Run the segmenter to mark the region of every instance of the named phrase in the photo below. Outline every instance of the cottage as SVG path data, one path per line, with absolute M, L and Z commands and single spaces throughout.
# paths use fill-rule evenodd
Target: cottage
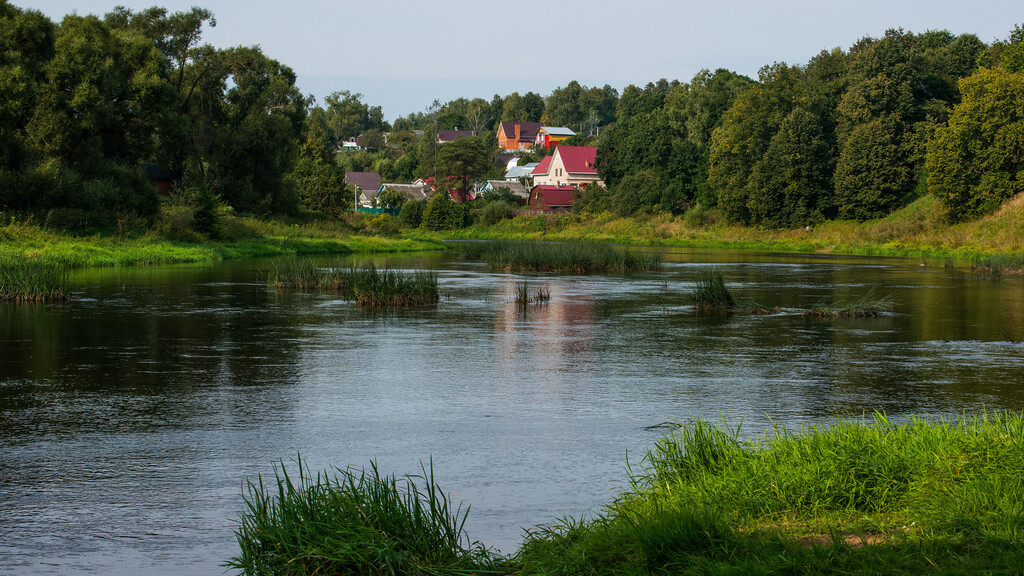
M 538 131 L 535 141 L 536 145 L 542 146 L 546 149 L 559 144 L 563 141 L 576 135 L 576 133 L 570 129 L 565 127 L 554 127 L 542 126 Z
M 526 204 L 530 195 L 528 189 L 525 185 L 518 181 L 489 180 L 480 188 L 480 192 L 493 192 L 501 188 L 508 188 L 517 198 L 517 202 L 521 205 Z
M 596 167 L 596 147 L 564 146 L 559 146 L 553 155 L 544 159 L 532 173 L 535 185 L 553 185 L 557 186 L 566 185 L 578 188 L 592 182 L 604 186 Z
M 355 187 L 357 191 L 357 201 L 358 205 L 365 208 L 369 208 L 373 207 L 375 198 L 381 185 L 381 178 L 379 174 L 375 172 L 346 172 L 344 182 Z
M 437 140 L 439 144 L 443 144 L 452 142 L 458 139 L 477 136 L 476 135 L 475 131 L 454 129 L 456 130 L 438 130 Z
M 533 147 L 536 142 L 537 134 L 541 127 L 540 122 L 518 122 L 506 121 L 500 123 L 497 135 L 499 149 L 510 150 L 528 149 Z
M 528 204 L 529 208 L 535 210 L 558 211 L 569 211 L 573 204 L 575 188 L 567 185 L 558 186 L 552 185 L 538 185 L 531 188 Z

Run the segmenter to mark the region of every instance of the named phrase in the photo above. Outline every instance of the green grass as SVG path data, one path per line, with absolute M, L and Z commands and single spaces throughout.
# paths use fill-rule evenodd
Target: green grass
M 380 271 L 372 264 L 361 267 L 320 266 L 307 258 L 287 258 L 273 262 L 266 272 L 268 287 L 281 290 L 292 289 L 304 291 L 324 291 L 335 292 L 342 298 L 353 301 L 364 307 L 397 307 L 430 305 L 439 302 L 438 280 L 435 274 L 423 271 L 405 272 L 385 269 Z
M 874 318 L 893 309 L 893 304 L 891 298 L 887 296 L 879 296 L 873 288 L 865 294 L 848 302 L 840 303 L 833 303 L 821 302 L 801 314 L 808 317 L 829 318 L 845 317 L 850 318 Z
M 659 438 L 639 464 L 629 469 L 628 487 L 591 519 L 562 518 L 527 531 L 521 550 L 509 558 L 496 558 L 462 532 L 466 517 L 460 505 L 455 512 L 426 470 L 418 479 L 427 483 L 424 491 L 380 475 L 375 466 L 368 472 L 341 471 L 340 479 L 301 472 L 296 485 L 281 467 L 274 484 L 248 483 L 245 510 L 237 533 L 241 554 L 230 565 L 249 574 L 451 574 L 481 572 L 533 576 L 688 574 L 1015 574 L 1024 564 L 1024 418 L 1018 413 L 988 413 L 941 421 L 913 417 L 897 422 L 882 415 L 791 430 L 776 428 L 760 437 L 743 437 L 739 428 L 698 418 Z
M 1016 573 L 1024 563 L 1024 422 L 1018 414 L 989 414 L 952 421 L 933 421 L 915 418 L 897 423 L 879 414 L 870 419 L 804 428 L 796 433 L 779 429 L 761 439 L 743 440 L 738 430 L 699 419 L 660 439 L 632 478 L 631 487 L 593 521 L 562 520 L 554 526 L 532 532 L 516 559 L 521 567 L 519 574 L 774 574 L 778 573 L 915 574 Z
M 423 470 L 422 476 L 400 479 L 381 474 L 373 462 L 368 470 L 357 471 L 349 469 L 313 474 L 302 465 L 301 458 L 297 464 L 298 479 L 282 464 L 275 468 L 274 482 L 265 485 L 262 477 L 246 482 L 245 511 L 241 514 L 236 534 L 241 553 L 226 565 L 248 575 L 274 575 L 283 576 L 359 574 L 386 576 L 408 574 L 480 574 L 494 571 L 499 559 L 477 542 L 470 542 L 463 528 L 469 508 L 455 507 L 435 481 L 432 467 Z
M 0 260 L 0 301 L 27 302 L 43 302 L 66 301 L 72 299 L 71 287 L 68 268 L 59 264 L 26 260 Z
M 728 310 L 736 308 L 737 304 L 731 293 L 725 284 L 724 279 L 720 271 L 712 268 L 701 269 L 698 274 L 693 299 L 696 308 L 701 311 Z
M 525 241 L 504 240 L 469 244 L 464 247 L 466 257 L 483 260 L 489 267 L 513 271 L 566 272 L 581 274 L 604 272 L 616 273 L 643 270 L 654 270 L 660 268 L 660 258 L 655 255 L 637 255 L 632 251 L 604 244 L 589 242 L 574 242 L 542 243 Z

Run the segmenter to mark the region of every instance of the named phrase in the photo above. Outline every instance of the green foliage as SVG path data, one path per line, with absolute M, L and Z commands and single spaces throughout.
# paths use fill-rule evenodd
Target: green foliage
M 406 202 L 406 198 L 401 192 L 390 188 L 387 188 L 376 197 L 377 208 L 392 209 L 401 209 Z
M 308 209 L 329 214 L 337 215 L 351 205 L 350 196 L 346 191 L 340 172 L 324 147 L 311 139 L 302 145 L 292 169 L 286 177 L 286 184 L 292 188 L 302 205 Z
M 307 291 L 330 291 L 363 307 L 396 307 L 434 305 L 439 299 L 437 276 L 429 272 L 405 272 L 390 270 L 379 270 L 372 264 L 360 268 L 333 266 L 323 267 L 306 258 L 288 258 L 273 262 L 266 274 L 269 287 L 283 290 L 292 289 Z
M 411 228 L 418 228 L 422 224 L 425 207 L 428 201 L 420 200 L 411 200 L 403 203 L 398 216 L 399 221 L 404 225 Z
M 610 212 L 612 208 L 613 196 L 612 192 L 605 187 L 595 183 L 589 183 L 574 192 L 574 200 L 572 208 L 573 212 L 579 214 L 596 214 L 604 212 Z
M 193 190 L 192 199 L 195 206 L 191 224 L 191 228 L 198 233 L 204 234 L 211 238 L 215 238 L 219 236 L 220 218 L 218 212 L 220 205 L 219 199 L 212 191 L 205 187 L 201 187 Z
M 941 200 L 952 220 L 961 221 L 974 218 L 997 208 L 1007 199 L 1024 190 L 1024 160 L 1024 72 L 1012 72 L 1005 69 L 981 69 L 972 76 L 961 81 L 962 102 L 955 107 L 948 126 L 938 130 L 927 157 L 929 191 Z
M 515 215 L 516 205 L 501 199 L 485 201 L 482 207 L 475 211 L 473 215 L 477 223 L 486 226 L 491 226 L 505 219 L 512 219 Z
M 2 259 L 0 263 L 0 302 L 50 302 L 71 300 L 72 296 L 68 267 L 62 264 L 27 260 L 14 260 Z
M 915 187 L 913 166 L 906 161 L 905 152 L 900 141 L 900 123 L 892 118 L 884 118 L 857 125 L 847 138 L 839 157 L 835 175 L 835 193 L 839 216 L 862 221 L 883 216 L 898 206 Z
M 693 296 L 695 307 L 700 311 L 729 310 L 734 309 L 737 305 L 736 301 L 726 286 L 721 272 L 712 268 L 705 268 L 699 273 L 696 282 L 696 286 Z
M 465 255 L 470 258 L 484 260 L 491 267 L 516 271 L 559 272 L 571 272 L 581 274 L 600 272 L 621 272 L 641 270 L 653 270 L 660 267 L 659 257 L 652 255 L 639 255 L 629 251 L 604 244 L 581 242 L 570 242 L 548 243 L 516 241 L 494 241 L 475 244 L 465 247 Z
M 474 137 L 460 138 L 441 147 L 437 153 L 437 175 L 439 180 L 443 178 L 448 179 L 452 182 L 452 189 L 467 195 L 472 187 L 472 181 L 480 178 L 486 175 L 491 166 L 490 157 L 488 153 L 488 141 L 493 139 L 491 135 Z
M 422 226 L 430 230 L 437 231 L 459 229 L 468 225 L 468 210 L 466 205 L 454 202 L 446 192 L 438 192 L 431 197 L 423 211 L 422 218 Z
M 337 469 L 312 475 L 299 459 L 296 464 L 299 476 L 294 480 L 283 464 L 275 468 L 274 482 L 265 486 L 262 477 L 246 482 L 245 507 L 236 533 L 240 554 L 229 562 L 229 566 L 248 574 L 359 574 L 389 576 L 400 574 L 482 573 L 495 570 L 497 559 L 478 542 L 469 542 L 463 530 L 469 508 L 456 507 L 434 481 L 433 470 L 424 468 L 422 475 L 400 479 L 380 473 L 374 462 L 368 470 Z

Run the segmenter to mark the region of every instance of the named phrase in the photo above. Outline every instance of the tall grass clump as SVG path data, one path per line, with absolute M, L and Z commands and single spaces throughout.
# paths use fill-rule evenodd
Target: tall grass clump
M 541 304 L 550 300 L 550 291 L 542 286 L 532 290 L 528 281 L 516 282 L 514 289 L 514 302 L 522 307 L 532 303 Z
M 12 259 L 0 261 L 0 301 L 23 302 L 43 302 L 66 301 L 72 299 L 70 277 L 68 267 L 59 263 Z
M 954 419 L 932 420 L 913 417 L 899 423 L 881 414 L 792 431 L 778 428 L 760 438 L 742 438 L 737 430 L 699 419 L 660 439 L 632 474 L 629 488 L 592 521 L 563 522 L 554 528 L 534 531 L 516 558 L 526 574 L 753 573 L 1016 573 L 1024 560 L 1024 418 L 1018 413 L 992 413 Z
M 437 303 L 439 299 L 438 281 L 435 274 L 423 271 L 405 272 L 385 269 L 379 271 L 372 263 L 360 268 L 322 267 L 307 259 L 285 259 L 273 263 L 267 274 L 268 287 L 279 289 L 296 289 L 306 291 L 324 291 L 335 292 L 341 297 L 365 307 L 395 307 L 428 305 Z
M 887 296 L 879 296 L 874 287 L 865 294 L 848 302 L 836 303 L 820 302 L 801 314 L 808 317 L 829 318 L 845 317 L 850 318 L 874 318 L 884 313 L 892 311 L 893 305 L 891 298 Z
M 706 268 L 699 272 L 696 281 L 696 286 L 693 296 L 695 307 L 699 310 L 705 311 L 722 310 L 730 310 L 737 307 L 737 303 L 725 283 L 721 272 L 713 268 Z
M 465 248 L 465 257 L 483 260 L 489 267 L 513 271 L 568 272 L 581 274 L 601 272 L 620 272 L 654 270 L 660 268 L 660 258 L 656 255 L 640 255 L 628 250 L 605 244 L 582 242 L 543 243 L 524 241 L 493 241 L 469 244 Z
M 255 481 L 247 480 L 244 493 L 245 510 L 241 513 L 236 534 L 241 553 L 228 562 L 228 566 L 248 575 L 280 575 L 347 574 L 386 575 L 459 573 L 469 574 L 493 571 L 498 559 L 478 542 L 471 542 L 463 529 L 469 509 L 454 505 L 435 481 L 432 465 L 419 476 L 409 476 L 399 480 L 394 476 L 382 475 L 372 462 L 368 470 L 335 469 L 334 473 L 318 472 L 314 477 L 299 459 L 297 480 L 282 464 L 275 468 L 274 482 L 265 484 L 261 476 Z

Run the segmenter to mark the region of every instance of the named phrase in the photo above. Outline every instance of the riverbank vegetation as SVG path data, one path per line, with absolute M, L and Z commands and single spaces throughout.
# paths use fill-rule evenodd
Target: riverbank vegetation
M 430 541 L 443 558 L 465 562 L 449 572 L 488 570 L 520 575 L 632 575 L 656 573 L 702 574 L 713 573 L 773 574 L 778 573 L 910 574 L 1013 573 L 1024 561 L 1020 480 L 1024 470 L 1024 418 L 1014 413 L 994 413 L 939 421 L 912 417 L 898 422 L 879 414 L 869 418 L 790 430 L 777 428 L 761 437 L 744 439 L 738 428 L 697 419 L 660 438 L 630 475 L 628 488 L 592 519 L 565 519 L 529 531 L 519 553 L 498 562 L 464 535 L 439 537 L 437 517 L 447 518 L 451 505 L 431 482 L 421 502 L 386 481 L 388 496 L 382 496 L 376 468 L 369 479 L 347 473 L 339 483 L 322 476 L 293 485 L 286 475 L 278 474 L 276 485 L 250 484 L 238 535 L 242 553 L 233 566 L 259 575 L 258 566 L 277 566 L 282 574 L 313 573 L 288 566 L 315 568 L 335 558 L 373 558 L 379 549 L 382 560 L 367 563 L 368 574 L 389 571 L 392 551 L 417 541 Z M 406 521 L 390 530 L 379 517 L 419 517 L 421 525 Z M 429 570 L 397 569 L 396 574 L 433 572 L 439 565 Z M 418 559 L 425 553 L 412 551 L 402 558 Z M 378 501 L 394 502 L 381 514 Z M 446 525 L 462 527 L 465 516 Z
M 638 254 L 629 249 L 591 242 L 569 242 L 549 243 L 499 240 L 490 242 L 469 244 L 464 249 L 466 258 L 482 260 L 490 267 L 512 271 L 567 272 L 582 274 L 601 272 L 616 272 L 654 270 L 660 267 L 660 258 L 655 254 Z
M 59 264 L 34 261 L 0 261 L 0 301 L 17 302 L 50 302 L 71 300 L 72 296 L 68 267 Z
M 336 293 L 340 297 L 365 307 L 393 307 L 420 306 L 438 303 L 439 297 L 438 281 L 435 273 L 419 271 L 407 272 L 387 269 L 379 270 L 372 264 L 360 267 L 325 266 L 314 263 L 311 259 L 281 259 L 272 263 L 266 274 L 268 286 L 277 290 L 295 289 L 305 291 L 324 291 Z

